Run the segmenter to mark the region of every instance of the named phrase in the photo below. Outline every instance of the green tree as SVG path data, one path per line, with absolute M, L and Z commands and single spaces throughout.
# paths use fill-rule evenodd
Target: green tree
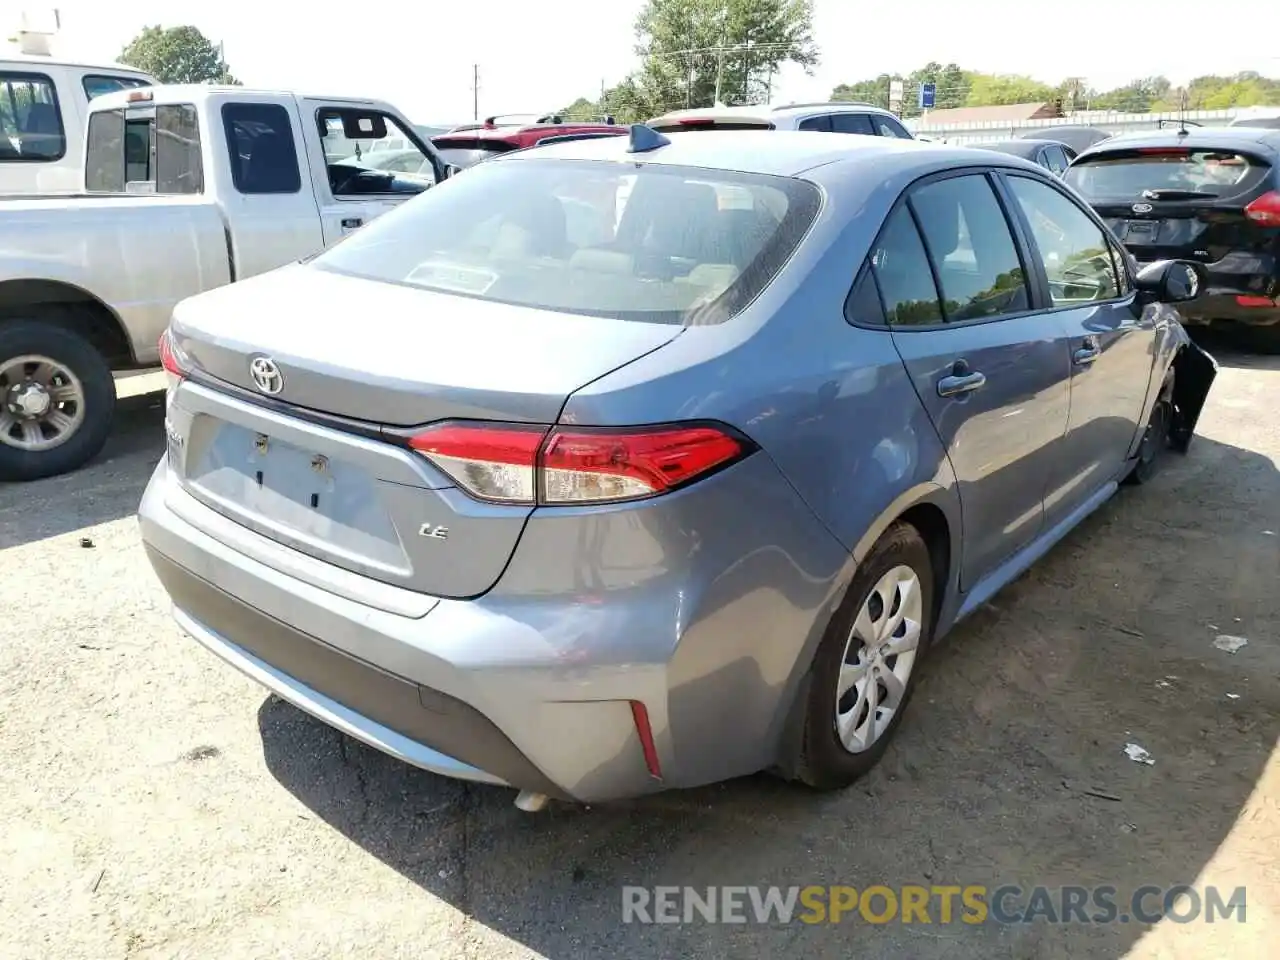
M 157 25 L 145 28 L 123 49 L 119 61 L 154 75 L 161 83 L 214 83 L 240 85 L 239 81 L 230 72 L 220 50 L 195 27 L 190 25 L 166 28 Z
M 653 114 L 687 106 L 709 106 L 718 99 L 725 104 L 760 102 L 769 98 L 774 74 L 783 64 L 794 63 L 810 70 L 818 61 L 818 50 L 812 36 L 812 0 L 648 0 L 636 20 L 637 53 L 642 59 L 641 69 L 633 76 L 631 88 L 643 113 Z
M 1027 76 L 987 74 L 976 73 L 970 75 L 968 95 L 965 102 L 965 106 L 980 106 L 1046 102 L 1054 100 L 1058 96 L 1056 88 Z

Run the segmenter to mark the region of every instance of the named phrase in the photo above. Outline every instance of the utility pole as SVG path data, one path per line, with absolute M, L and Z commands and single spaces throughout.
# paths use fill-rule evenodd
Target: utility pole
M 473 120 L 478 121 L 479 117 L 478 102 L 479 80 L 479 72 L 478 64 L 473 64 L 473 80 L 472 84 L 473 94 Z

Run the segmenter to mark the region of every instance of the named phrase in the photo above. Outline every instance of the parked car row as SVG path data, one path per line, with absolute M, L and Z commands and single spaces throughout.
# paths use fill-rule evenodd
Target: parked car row
M 702 784 L 768 768 L 825 790 L 844 787 L 876 765 L 900 724 L 931 644 L 1011 581 L 1124 484 L 1148 481 L 1166 449 L 1186 451 L 1217 367 L 1183 332 L 1174 305 L 1194 300 L 1204 273 L 1196 260 L 1137 264 L 1099 217 L 1060 177 L 1016 156 L 884 137 L 742 130 L 707 136 L 635 126 L 624 136 L 590 137 L 502 153 L 418 197 L 310 260 L 181 301 L 163 338 L 168 445 L 138 509 L 143 540 L 180 625 L 197 642 L 293 704 L 376 748 L 438 774 L 514 787 L 519 807 L 538 810 L 551 797 L 592 802 Z

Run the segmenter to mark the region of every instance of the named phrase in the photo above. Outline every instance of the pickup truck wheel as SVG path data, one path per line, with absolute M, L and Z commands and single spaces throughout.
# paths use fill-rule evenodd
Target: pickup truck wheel
M 19 321 L 0 326 L 0 481 L 25 481 L 65 473 L 84 464 L 100 451 L 109 434 L 115 406 L 115 387 L 108 363 L 89 341 L 72 330 L 40 321 Z

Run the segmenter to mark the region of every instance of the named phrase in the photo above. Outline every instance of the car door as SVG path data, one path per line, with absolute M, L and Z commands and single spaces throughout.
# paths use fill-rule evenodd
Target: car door
M 1034 266 L 1046 285 L 1053 316 L 1068 329 L 1071 359 L 1071 402 L 1068 428 L 1053 464 L 1045 496 L 1046 523 L 1061 519 L 1105 485 L 1118 478 L 1136 441 L 1154 365 L 1159 313 L 1138 306 L 1125 263 L 1105 229 L 1088 210 L 1054 182 L 1010 172 L 1004 175 L 1011 201 L 1032 240 Z
M 326 247 L 426 189 L 443 176 L 443 167 L 435 156 L 419 147 L 409 136 L 395 117 L 380 111 L 325 103 L 315 111 L 315 122 L 321 134 L 325 176 L 317 178 L 316 193 Z M 394 171 L 377 170 L 362 161 L 388 150 L 387 143 L 401 143 L 419 155 L 422 169 L 433 173 L 425 175 L 396 175 Z M 362 140 L 369 145 L 352 154 L 343 155 L 351 142 Z
M 894 340 L 918 394 L 946 448 L 959 485 L 964 533 L 960 573 L 962 589 L 967 590 L 1036 537 L 1042 527 L 1042 498 L 1052 450 L 1065 431 L 1068 419 L 1070 363 L 1068 346 L 1059 323 L 1037 310 L 1036 290 L 1029 281 L 1017 227 L 1012 227 L 988 173 L 966 171 L 916 184 L 890 216 L 873 250 L 872 264 Z

